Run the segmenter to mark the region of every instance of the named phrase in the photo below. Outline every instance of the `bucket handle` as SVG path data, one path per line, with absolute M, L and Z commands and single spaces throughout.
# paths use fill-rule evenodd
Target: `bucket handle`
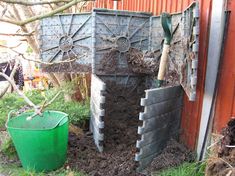
M 5 126 L 6 124 L 6 128 L 9 121 L 11 117 L 12 119 L 12 116 L 13 112 L 17 112 L 16 108 L 15 110 L 11 110 L 8 114 L 8 116 Z M 60 125 L 60 124 L 64 119 L 65 118 L 69 115 L 65 114 L 58 122 L 59 123 L 56 123 L 54 127 L 50 128 L 53 129 Z M 50 111 L 47 112 L 50 113 Z
M 12 116 L 12 113 L 18 111 L 15 109 L 13 110 L 12 110 L 8 113 L 8 117 L 6 123 L 7 125 L 9 121 Z
M 53 129 L 60 125 L 60 124 L 64 119 L 65 118 L 69 115 L 65 114 L 56 124 L 52 129 Z M 47 112 L 50 113 L 50 111 Z

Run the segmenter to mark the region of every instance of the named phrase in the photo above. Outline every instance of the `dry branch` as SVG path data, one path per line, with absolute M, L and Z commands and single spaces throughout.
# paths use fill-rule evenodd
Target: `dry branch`
M 29 106 L 34 108 L 35 112 L 39 113 L 38 110 L 38 106 L 35 105 L 24 93 L 20 91 L 14 81 L 12 81 L 12 79 L 10 77 L 5 74 L 1 72 L 0 71 L 0 76 L 4 77 L 12 86 L 13 88 L 17 93 L 17 94 L 21 96 Z
M 25 57 L 23 53 L 17 52 L 19 51 L 17 51 L 13 49 L 17 47 L 21 44 L 18 45 L 13 47 L 9 47 L 4 45 L 0 45 L 0 47 L 9 49 L 20 56 L 25 60 L 30 61 L 37 63 L 38 63 L 46 65 L 51 65 L 56 64 L 69 63 L 73 62 L 80 58 L 84 57 L 86 54 L 84 54 L 78 57 L 72 58 L 74 59 L 60 61 L 54 62 L 45 62 L 41 60 L 37 59 L 30 59 Z
M 23 26 L 27 24 L 38 20 L 41 19 L 52 16 L 58 13 L 62 12 L 67 9 L 74 5 L 75 5 L 80 2 L 87 1 L 85 0 L 74 0 L 60 7 L 45 14 L 37 15 L 35 16 L 22 21 L 18 21 L 9 19 L 0 18 L 0 21 L 16 25 L 21 26 Z
M 42 109 L 47 107 L 52 104 L 55 100 L 62 92 L 63 91 L 59 91 L 49 102 L 45 103 L 42 107 Z
M 33 35 L 35 31 L 31 31 L 33 32 L 25 33 L 0 33 L 0 36 L 21 36 L 19 37 L 29 36 Z
M 0 0 L 3 2 L 10 4 L 15 4 L 27 6 L 43 5 L 49 4 L 48 5 L 60 3 L 68 3 L 72 1 L 73 0 L 52 0 L 36 1 L 32 1 L 16 0 Z M 96 1 L 94 0 L 82 0 L 85 1 Z
M 28 117 L 27 116 L 27 120 L 30 120 L 34 117 L 38 115 L 41 115 L 43 110 L 55 101 L 56 98 L 60 95 L 62 91 L 59 91 L 47 104 L 45 100 L 43 104 L 42 105 L 42 107 L 41 105 L 38 111 L 34 111 L 36 112 L 32 115 Z
M 33 1 L 17 0 L 0 0 L 3 2 L 11 4 L 16 4 L 28 6 L 40 5 L 49 4 L 54 4 L 63 2 L 68 3 L 72 1 L 70 0 L 51 0 L 37 1 Z
M 11 50 L 20 46 L 22 43 L 20 43 L 14 46 L 10 46 L 12 47 L 3 45 L 0 44 L 0 48 L 6 48 Z
M 17 59 L 15 62 L 15 64 L 10 75 L 10 78 L 12 81 L 15 74 L 19 64 L 19 60 Z M 3 91 L 2 89 L 0 93 L 0 98 L 4 97 L 2 96 L 5 95 L 5 94 L 9 88 L 10 87 L 10 83 L 8 83 L 4 89 L 3 87 Z
M 37 60 L 35 59 L 31 59 L 27 58 L 21 53 L 18 54 L 25 60 L 32 61 L 33 62 L 42 64 L 47 65 L 52 65 L 56 64 L 69 63 L 76 61 L 76 60 L 85 56 L 85 54 L 81 55 L 83 56 L 75 57 L 75 58 L 70 60 L 66 60 L 54 62 L 45 62 L 38 59 Z
M 0 72 L 0 76 L 4 77 L 12 86 L 15 91 L 16 91 L 19 96 L 21 96 L 30 107 L 33 107 L 35 112 L 34 113 L 32 116 L 27 117 L 27 120 L 31 120 L 34 117 L 38 115 L 41 115 L 43 110 L 44 109 L 54 102 L 56 98 L 60 95 L 62 91 L 58 92 L 50 101 L 46 103 L 46 100 L 42 105 L 42 106 L 35 105 L 22 91 L 20 91 L 14 81 L 8 76 L 4 73 Z

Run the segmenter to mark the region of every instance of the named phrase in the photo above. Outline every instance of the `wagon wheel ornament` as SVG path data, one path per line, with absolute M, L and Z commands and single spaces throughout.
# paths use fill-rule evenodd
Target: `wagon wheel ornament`
M 58 41 L 57 45 L 50 47 L 46 49 L 42 50 L 42 52 L 47 52 L 52 50 L 56 51 L 53 54 L 53 56 L 49 58 L 48 62 L 52 62 L 57 58 L 61 58 L 58 60 L 72 60 L 72 58 L 70 57 L 77 58 L 78 60 L 80 53 L 78 53 L 77 50 L 83 50 L 83 56 L 84 54 L 84 49 L 86 50 L 90 50 L 89 46 L 78 44 L 78 42 L 86 39 L 91 37 L 91 35 L 86 35 L 83 33 L 81 33 L 82 37 L 78 38 L 77 37 L 81 30 L 85 25 L 91 17 L 90 15 L 74 32 L 71 32 L 72 25 L 73 23 L 74 15 L 72 14 L 70 19 L 70 23 L 68 28 L 66 32 L 64 25 L 65 26 L 62 22 L 61 15 L 58 15 L 58 19 L 61 31 L 59 34 L 58 34 L 54 32 L 54 35 L 57 36 Z M 72 65 L 70 62 L 70 66 L 72 69 Z
M 124 56 L 124 58 L 126 57 L 126 53 L 131 49 L 129 48 L 135 48 L 139 50 L 141 50 L 143 41 L 148 40 L 148 37 L 143 38 L 143 37 L 134 40 L 134 36 L 145 26 L 148 21 L 149 20 L 146 20 L 133 31 L 131 33 L 130 29 L 133 17 L 131 16 L 129 17 L 126 29 L 123 29 L 123 27 L 120 31 L 121 24 L 120 26 L 120 20 L 118 15 L 116 15 L 116 21 L 115 19 L 117 25 L 116 32 L 112 32 L 114 31 L 98 16 L 97 17 L 97 21 L 99 21 L 107 30 L 110 34 L 110 36 L 100 36 L 100 37 L 103 41 L 107 41 L 110 43 L 107 45 L 102 47 L 96 48 L 96 52 L 103 52 L 108 53 L 114 50 L 114 51 L 118 52 L 118 56 L 116 59 L 120 61 Z M 127 61 L 126 58 L 124 61 L 125 61 L 127 65 Z M 136 44 L 137 44 L 137 48 L 136 48 Z

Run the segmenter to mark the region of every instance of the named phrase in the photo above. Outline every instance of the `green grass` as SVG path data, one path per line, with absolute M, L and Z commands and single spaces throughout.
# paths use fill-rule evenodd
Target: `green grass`
M 86 176 L 86 175 L 82 173 L 77 171 L 73 171 L 70 169 L 66 169 L 62 168 L 55 171 L 54 171 L 47 173 L 37 173 L 33 171 L 27 171 L 23 169 L 24 168 L 18 166 L 14 164 L 7 164 L 9 165 L 0 166 L 0 174 L 4 174 L 8 176 Z
M 72 101 L 66 102 L 64 101 L 64 97 L 62 93 L 47 109 L 52 110 L 62 111 L 68 114 L 69 116 L 69 122 L 78 125 L 84 123 L 88 118 L 89 120 L 89 101 L 82 103 Z M 25 101 L 15 93 L 10 93 L 6 95 L 1 99 L 0 100 L 0 128 L 3 128 L 7 118 L 7 114 L 12 110 L 17 110 L 21 108 L 26 105 Z M 52 99 L 55 95 L 57 91 L 52 89 L 44 92 L 41 92 L 36 90 L 28 92 L 26 94 L 30 99 L 32 101 L 36 104 L 42 103 L 46 100 L 48 100 Z
M 194 162 L 196 163 L 185 163 L 177 167 L 168 169 L 160 173 L 155 173 L 154 176 L 204 176 L 205 164 L 206 163 L 198 163 Z
M 5 139 L 3 142 L 2 140 L 2 145 L 0 147 L 0 152 L 1 152 L 6 156 L 11 159 L 13 159 L 17 158 L 16 150 L 14 146 L 13 142 L 11 138 L 9 138 Z

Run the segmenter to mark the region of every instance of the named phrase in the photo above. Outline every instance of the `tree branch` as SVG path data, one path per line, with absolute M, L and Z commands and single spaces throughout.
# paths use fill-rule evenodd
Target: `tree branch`
M 12 81 L 15 74 L 19 64 L 19 60 L 17 59 L 16 58 L 15 64 L 10 75 L 10 78 Z M 10 87 L 10 83 L 8 83 L 4 89 L 3 87 L 3 91 L 2 89 L 0 93 L 0 98 L 2 98 L 5 94 L 9 88 Z
M 24 54 L 17 51 L 12 48 L 16 48 L 14 47 L 8 47 L 4 45 L 0 45 L 0 49 L 1 47 L 9 49 L 20 56 L 25 60 L 32 61 L 36 63 L 38 63 L 46 65 L 52 65 L 56 64 L 69 63 L 77 60 L 78 59 L 82 58 L 82 57 L 86 56 L 86 54 L 80 55 L 82 56 L 76 57 L 74 58 L 69 60 L 69 59 L 61 61 L 53 62 L 45 62 L 38 59 L 37 60 L 35 59 L 30 59 L 25 57 Z M 21 44 L 17 45 L 18 46 Z
M 28 1 L 22 0 L 0 0 L 3 2 L 11 4 L 16 4 L 28 6 L 40 5 L 49 4 L 54 4 L 62 2 L 68 3 L 72 1 L 70 0 L 50 0 L 38 1 L 34 2 L 36 1 L 30 1 L 26 0 Z
M 7 9 L 8 5 L 6 5 L 2 11 L 0 17 L 3 17 L 7 11 Z
M 38 112 L 38 108 L 25 94 L 19 90 L 17 86 L 13 80 L 12 82 L 12 79 L 4 73 L 0 72 L 0 76 L 4 77 L 12 86 L 15 91 L 22 97 L 29 106 L 34 108 L 35 112 Z
M 45 14 L 37 15 L 35 16 L 22 21 L 18 21 L 9 19 L 6 19 L 0 18 L 0 21 L 16 25 L 21 26 L 23 26 L 27 24 L 38 20 L 41 19 L 52 16 L 63 11 L 80 2 L 86 1 L 88 0 L 74 0 L 52 11 Z
M 27 120 L 31 120 L 34 117 L 38 115 L 41 115 L 44 108 L 45 108 L 54 102 L 56 98 L 60 95 L 61 91 L 56 94 L 47 104 L 45 101 L 41 107 L 36 105 L 21 91 L 20 91 L 14 81 L 12 81 L 12 79 L 4 73 L 0 72 L 0 76 L 4 77 L 12 86 L 15 91 L 16 91 L 19 96 L 21 96 L 30 107 L 33 107 L 35 112 L 34 113 L 32 116 L 27 117 Z
M 62 92 L 63 91 L 59 91 L 49 102 L 43 104 L 45 105 L 42 106 L 42 110 L 43 109 L 47 107 L 53 103 L 54 100 L 55 102 L 55 100 Z
M 54 102 L 56 98 L 60 95 L 62 91 L 59 91 L 47 104 L 46 101 L 44 101 L 41 107 L 36 111 L 35 112 L 34 114 L 26 118 L 28 119 L 25 120 L 30 120 L 34 117 L 38 115 L 42 114 L 43 109 L 44 109 L 48 106 L 53 103 L 53 100 Z
M 21 36 L 19 37 L 29 36 L 33 35 L 35 31 L 31 31 L 33 32 L 25 33 L 0 33 L 0 36 Z
M 12 47 L 3 45 L 0 44 L 0 47 L 5 48 L 12 50 L 15 48 L 19 47 L 22 43 L 20 43 L 15 46 L 10 46 Z

